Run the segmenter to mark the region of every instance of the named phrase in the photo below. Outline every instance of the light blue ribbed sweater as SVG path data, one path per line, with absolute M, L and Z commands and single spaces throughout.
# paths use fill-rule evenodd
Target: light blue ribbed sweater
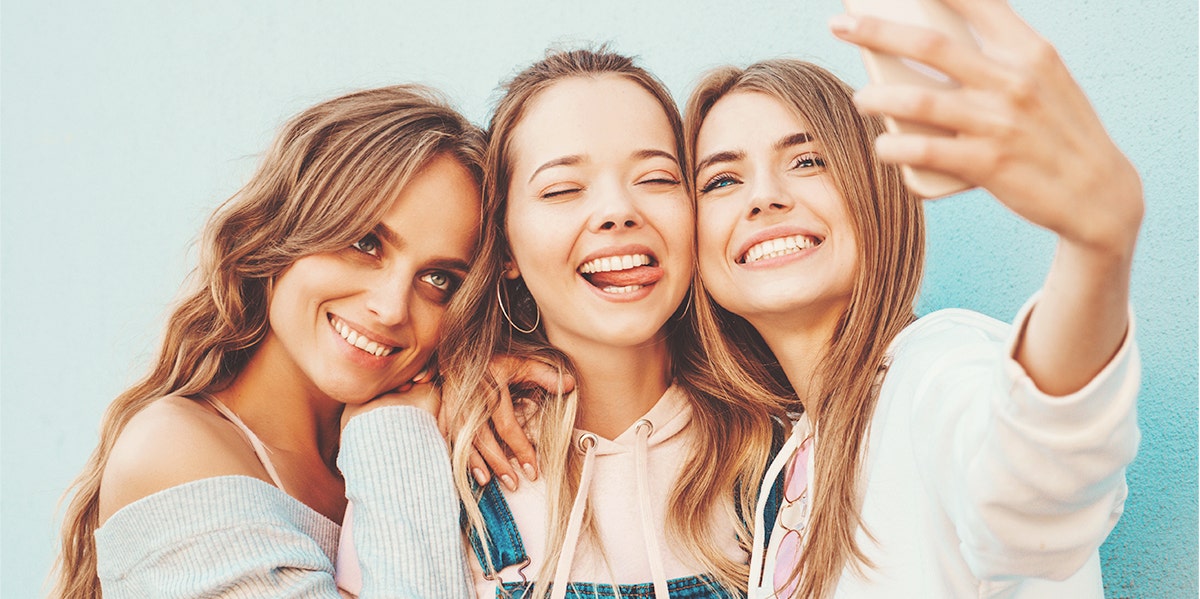
M 333 568 L 340 526 L 265 481 L 245 476 L 224 476 L 187 483 L 149 496 L 120 509 L 96 533 L 99 577 L 105 599 L 211 597 L 245 598 L 282 597 L 338 598 Z M 338 464 L 345 478 L 347 496 L 354 505 L 356 546 L 363 572 L 362 599 L 381 597 L 456 599 L 468 596 L 467 570 L 458 527 L 459 512 L 446 447 L 430 414 L 412 407 L 382 407 L 352 419 L 344 430 Z

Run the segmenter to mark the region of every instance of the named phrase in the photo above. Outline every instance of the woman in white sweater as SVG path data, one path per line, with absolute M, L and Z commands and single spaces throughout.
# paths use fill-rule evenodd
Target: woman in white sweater
M 1131 260 L 1144 205 L 1138 173 L 1112 142 L 1057 55 L 1003 1 L 947 0 L 977 30 L 984 49 L 961 45 L 937 33 L 863 17 L 834 19 L 833 32 L 850 42 L 924 62 L 962 82 L 954 91 L 872 84 L 857 94 L 820 67 L 789 59 L 711 72 L 692 94 L 685 118 L 697 188 L 699 269 L 712 298 L 730 313 L 731 333 L 746 335 L 750 326 L 778 360 L 801 401 L 791 437 L 763 485 L 782 485 L 783 505 L 776 516 L 757 517 L 750 583 L 752 597 L 1102 597 L 1097 550 L 1121 514 L 1126 491 L 1124 469 L 1135 455 L 1138 438 L 1135 410 L 1139 371 L 1128 304 Z M 1058 247 L 1044 285 L 1009 326 L 965 310 L 944 310 L 916 320 L 913 310 L 923 263 L 922 201 L 905 190 L 897 164 L 933 169 L 983 187 L 1018 215 L 1058 235 Z M 935 126 L 956 134 L 950 137 L 884 134 L 880 118 L 859 111 Z

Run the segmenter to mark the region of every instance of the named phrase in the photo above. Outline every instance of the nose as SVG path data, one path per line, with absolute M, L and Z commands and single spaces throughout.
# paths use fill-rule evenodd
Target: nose
M 635 200 L 630 192 L 622 187 L 614 185 L 608 189 L 597 188 L 594 197 L 595 205 L 592 220 L 592 229 L 596 231 L 604 231 L 639 228 L 643 223 L 643 218 L 638 209 Z
M 765 213 L 786 213 L 793 208 L 794 202 L 786 193 L 777 176 L 771 175 L 760 175 L 756 180 L 750 195 L 749 207 L 747 218 L 753 219 Z
M 367 292 L 367 308 L 378 320 L 381 325 L 389 327 L 399 326 L 408 322 L 413 289 L 413 277 L 402 269 L 390 269 L 380 271 Z

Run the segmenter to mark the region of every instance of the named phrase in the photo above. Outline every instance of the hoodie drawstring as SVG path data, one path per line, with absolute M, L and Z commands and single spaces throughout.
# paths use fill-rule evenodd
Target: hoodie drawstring
M 553 580 L 552 599 L 564 599 L 569 585 L 569 577 L 579 537 L 584 512 L 589 494 L 596 451 L 597 439 L 593 433 L 584 433 L 577 441 L 578 448 L 585 452 L 585 456 L 579 485 L 568 520 L 568 524 L 561 549 Z
M 644 541 L 650 564 L 656 599 L 667 599 L 669 595 L 668 586 L 657 541 L 656 528 L 653 524 L 648 485 L 648 468 L 647 464 L 648 438 L 653 432 L 653 423 L 645 419 L 641 419 L 636 424 L 636 444 L 635 448 L 636 482 Z

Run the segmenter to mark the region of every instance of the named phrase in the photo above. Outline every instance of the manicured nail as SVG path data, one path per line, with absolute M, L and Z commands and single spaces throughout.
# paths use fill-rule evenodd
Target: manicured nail
M 510 491 L 514 492 L 517 490 L 517 486 L 515 482 L 511 476 L 507 475 L 502 475 L 500 476 L 502 484 Z
M 479 468 L 473 468 L 472 471 L 474 477 L 476 481 L 480 486 L 484 486 L 489 482 L 489 478 L 487 474 L 483 469 Z
M 528 479 L 532 481 L 537 479 L 537 471 L 535 467 L 531 464 L 522 464 L 521 468 L 524 472 L 528 478 Z
M 858 22 L 856 18 L 846 14 L 840 14 L 832 17 L 829 21 L 829 26 L 832 31 L 840 33 L 852 33 L 857 26 Z
M 510 458 L 508 461 L 511 467 L 513 468 L 514 472 L 520 471 L 521 467 L 518 461 L 514 458 Z

